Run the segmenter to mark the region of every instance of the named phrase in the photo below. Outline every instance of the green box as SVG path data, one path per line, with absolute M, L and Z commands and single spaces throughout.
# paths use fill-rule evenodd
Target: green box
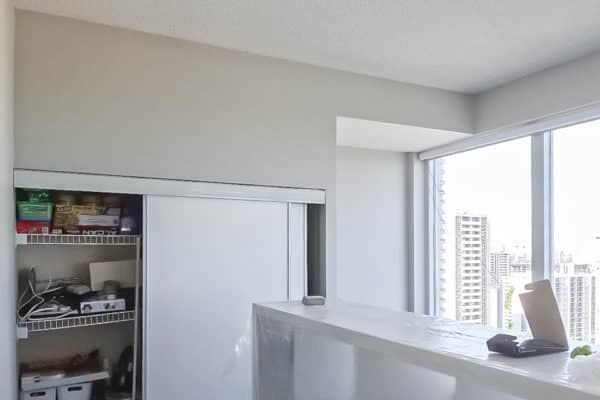
M 17 204 L 17 215 L 19 220 L 25 221 L 29 221 L 50 222 L 52 219 L 53 207 L 53 203 L 38 203 L 34 202 L 18 201 Z

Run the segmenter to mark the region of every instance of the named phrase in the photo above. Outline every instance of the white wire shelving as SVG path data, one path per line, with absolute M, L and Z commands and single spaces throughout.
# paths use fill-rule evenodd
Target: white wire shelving
M 135 321 L 135 310 L 128 310 L 126 311 L 112 312 L 108 313 L 89 315 L 83 315 L 72 317 L 56 319 L 34 320 L 17 323 L 17 334 L 20 339 L 26 339 L 29 333 L 51 331 L 64 329 L 85 327 L 126 322 Z
M 15 243 L 16 246 L 23 245 L 65 245 L 88 246 L 92 245 L 105 246 L 132 246 L 136 245 L 139 237 L 138 235 L 80 235 L 58 234 L 16 234 Z

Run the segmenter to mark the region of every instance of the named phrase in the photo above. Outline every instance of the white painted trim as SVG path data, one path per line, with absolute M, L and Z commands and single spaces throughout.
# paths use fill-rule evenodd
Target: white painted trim
M 244 200 L 273 201 L 310 204 L 325 204 L 325 190 L 247 185 L 193 181 L 117 176 L 32 170 L 14 169 L 14 186 L 20 188 L 30 188 L 103 192 L 147 195 L 216 198 L 222 198 Z
M 438 215 L 439 196 L 437 180 L 439 173 L 439 166 L 437 160 L 431 160 L 427 162 L 427 195 L 426 212 L 427 222 L 426 226 L 427 244 L 427 269 L 428 273 L 427 288 L 427 310 L 429 315 L 439 315 L 440 311 L 440 303 L 439 254 L 439 245 L 437 240 L 440 236 L 440 229 Z
M 307 265 L 306 228 L 306 204 L 298 204 L 288 203 L 287 208 L 287 231 L 288 238 L 287 242 L 288 262 L 288 301 L 300 301 L 306 293 Z
M 429 295 L 431 290 L 430 272 L 428 262 L 430 257 L 428 239 L 429 232 L 428 225 L 428 172 L 427 163 L 419 160 L 416 153 L 408 154 L 409 187 L 408 216 L 409 214 L 408 235 L 411 244 L 408 257 L 408 297 L 407 305 L 408 311 L 424 314 L 431 313 L 431 304 Z
M 146 400 L 148 398 L 147 394 L 148 380 L 146 370 L 147 372 L 147 361 L 148 351 L 146 338 L 147 326 L 147 320 L 148 322 L 147 314 L 148 294 L 145 289 L 142 292 L 142 331 L 141 350 L 142 354 L 141 377 L 141 382 L 142 400 Z M 148 200 L 148 196 L 143 196 L 143 238 L 142 243 L 148 243 L 148 229 L 147 231 L 148 221 L 147 204 Z M 147 255 L 147 246 L 143 245 L 142 248 L 142 267 L 143 271 L 142 276 L 142 282 L 143 288 L 147 287 L 148 280 Z
M 338 116 L 336 120 L 337 126 L 336 145 L 340 146 L 402 152 L 419 152 L 433 147 L 442 145 L 471 136 L 471 133 L 460 132 L 409 125 Z
M 482 147 L 508 141 L 553 129 L 556 129 L 593 120 L 600 118 L 600 103 L 592 103 L 585 106 L 550 115 L 520 124 L 500 128 L 479 133 L 471 137 L 454 142 L 449 144 L 436 147 L 419 153 L 419 159 L 424 160 L 433 159 L 471 150 Z
M 531 148 L 532 210 L 532 272 L 534 281 L 550 278 L 552 269 L 552 214 L 553 210 L 552 197 L 552 134 L 548 131 L 532 136 Z

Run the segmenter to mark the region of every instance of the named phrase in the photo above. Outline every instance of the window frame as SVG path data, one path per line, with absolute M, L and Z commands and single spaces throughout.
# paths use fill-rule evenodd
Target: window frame
M 526 136 L 531 136 L 531 221 L 532 227 L 531 248 L 532 280 L 551 279 L 552 275 L 553 217 L 553 197 L 552 148 L 552 129 Z M 433 303 L 430 314 L 440 315 L 440 279 L 439 246 L 440 228 L 438 214 L 440 197 L 437 189 L 440 171 L 439 160 L 444 156 L 425 161 L 430 172 L 428 178 L 430 191 L 428 208 L 429 232 L 428 236 L 430 243 L 428 256 L 433 277 L 430 281 Z M 511 137 L 507 141 L 515 140 L 523 136 Z M 494 142 L 489 145 L 494 145 L 502 142 Z
M 553 198 L 552 131 L 548 130 L 531 136 L 532 148 L 531 165 L 532 201 L 531 205 L 532 225 L 532 277 L 534 281 L 545 279 L 551 279 L 553 258 Z
M 554 131 L 567 127 L 582 124 L 600 119 L 600 103 L 568 111 L 534 121 L 498 130 L 481 133 L 460 141 L 421 152 L 418 157 L 428 170 L 427 198 L 427 223 L 425 228 L 427 232 L 427 250 L 425 267 L 429 272 L 429 286 L 424 293 L 419 293 L 419 289 L 411 286 L 412 295 L 430 300 L 429 315 L 440 315 L 440 302 L 439 241 L 440 229 L 436 213 L 439 206 L 439 196 L 436 189 L 439 171 L 437 160 L 446 156 L 525 137 L 531 137 L 531 217 L 532 230 L 531 247 L 532 280 L 553 279 L 554 213 L 554 198 L 553 153 Z M 416 270 L 420 266 L 412 265 L 412 269 Z

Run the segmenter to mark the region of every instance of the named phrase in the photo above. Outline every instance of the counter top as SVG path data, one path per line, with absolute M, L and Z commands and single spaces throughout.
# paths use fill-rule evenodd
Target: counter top
M 302 328 L 331 336 L 338 340 L 399 357 L 406 362 L 455 377 L 473 380 L 513 395 L 528 399 L 600 399 L 600 361 L 570 359 L 568 352 L 518 359 L 510 358 L 487 352 L 486 340 L 500 331 L 477 325 L 420 315 L 340 302 L 323 306 L 305 306 L 298 302 L 254 305 L 256 315 L 276 319 L 297 328 Z M 587 368 L 595 368 L 596 375 L 581 372 Z

